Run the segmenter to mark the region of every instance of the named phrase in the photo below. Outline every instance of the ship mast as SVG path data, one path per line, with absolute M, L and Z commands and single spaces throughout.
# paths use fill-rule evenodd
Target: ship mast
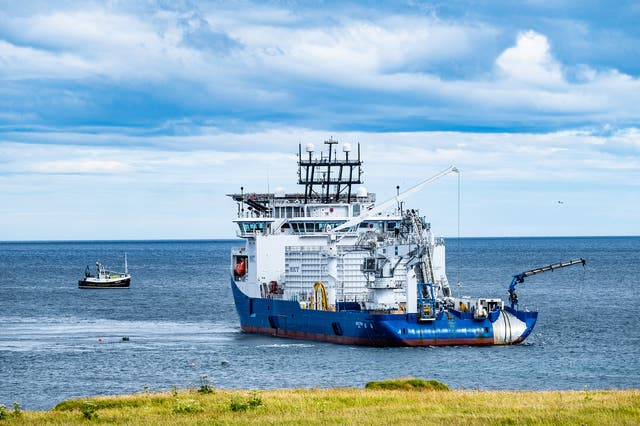
M 353 185 L 362 184 L 361 176 L 362 174 L 360 154 L 360 145 L 358 145 L 357 159 L 350 159 L 349 154 L 352 146 L 348 143 L 343 144 L 344 159 L 339 159 L 333 147 L 338 141 L 330 139 L 323 143 L 328 146 L 328 156 L 324 157 L 321 152 L 320 158 L 313 159 L 314 145 L 310 143 L 306 145 L 307 159 L 303 159 L 301 144 L 299 145 L 298 174 L 298 183 L 305 186 L 304 199 L 305 203 L 311 200 L 318 201 L 322 203 L 338 202 L 346 198 L 347 203 L 351 202 Z

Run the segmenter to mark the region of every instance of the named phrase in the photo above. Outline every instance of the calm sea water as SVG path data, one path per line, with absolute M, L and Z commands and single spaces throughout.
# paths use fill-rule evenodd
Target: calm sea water
M 48 409 L 64 399 L 102 394 L 115 394 L 194 386 L 204 374 L 219 388 L 257 388 L 362 386 L 368 381 L 407 376 L 438 379 L 457 389 L 577 389 L 640 388 L 640 283 L 640 237 L 623 238 L 517 238 L 449 240 L 447 251 L 449 281 L 461 281 L 460 294 L 506 297 L 506 289 L 513 274 L 538 266 L 583 256 L 589 262 L 586 271 L 577 266 L 528 278 L 519 288 L 521 305 L 540 312 L 538 324 L 525 344 L 509 347 L 369 348 L 290 340 L 241 333 L 227 276 L 230 249 L 242 242 L 224 241 L 0 243 L 0 403 L 9 406 L 15 400 L 28 409 Z M 86 266 L 98 260 L 115 270 L 122 269 L 124 252 L 128 257 L 133 286 L 127 290 L 78 290 L 77 283 Z

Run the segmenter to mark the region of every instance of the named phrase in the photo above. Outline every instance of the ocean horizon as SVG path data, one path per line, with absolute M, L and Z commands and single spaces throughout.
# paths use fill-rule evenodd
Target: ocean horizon
M 243 242 L 243 238 L 222 237 L 220 238 L 154 238 L 132 239 L 53 239 L 31 240 L 0 240 L 0 243 L 84 243 L 97 243 L 104 242 L 108 243 L 147 242 Z M 458 239 L 462 240 L 465 239 L 469 240 L 478 239 L 534 239 L 557 238 L 574 238 L 578 239 L 601 238 L 640 238 L 640 235 L 550 235 L 540 236 L 532 235 L 530 236 L 462 236 L 458 237 L 454 236 L 443 236 L 444 240 L 452 241 Z

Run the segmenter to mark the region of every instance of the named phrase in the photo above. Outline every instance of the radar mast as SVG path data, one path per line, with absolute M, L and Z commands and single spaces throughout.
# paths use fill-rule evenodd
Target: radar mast
M 319 158 L 313 158 L 314 147 L 313 143 L 306 144 L 307 159 L 303 158 L 301 143 L 299 144 L 298 173 L 298 184 L 304 185 L 305 189 L 304 196 L 305 203 L 311 200 L 323 203 L 345 201 L 350 204 L 352 198 L 352 185 L 362 184 L 361 176 L 363 172 L 361 167 L 362 163 L 360 156 L 360 146 L 358 142 L 357 159 L 350 159 L 351 145 L 347 142 L 341 147 L 345 157 L 340 160 L 334 147 L 339 142 L 331 138 L 323 143 L 328 146 L 328 154 L 326 158 L 321 151 Z

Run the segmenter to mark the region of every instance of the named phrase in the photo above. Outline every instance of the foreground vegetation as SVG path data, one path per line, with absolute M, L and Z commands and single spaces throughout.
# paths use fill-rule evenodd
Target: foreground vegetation
M 531 424 L 604 425 L 640 425 L 640 390 L 600 391 L 551 391 L 535 392 L 513 391 L 449 391 L 447 387 L 439 382 L 416 379 L 401 379 L 382 382 L 372 382 L 364 389 L 316 389 L 245 391 L 214 389 L 206 385 L 196 390 L 176 390 L 160 393 L 81 399 L 61 402 L 52 411 L 38 412 L 4 409 L 5 414 L 0 416 L 0 424 L 57 424 L 64 425 L 102 423 L 139 425 L 220 424 L 309 424 L 460 424 L 525 425 Z

